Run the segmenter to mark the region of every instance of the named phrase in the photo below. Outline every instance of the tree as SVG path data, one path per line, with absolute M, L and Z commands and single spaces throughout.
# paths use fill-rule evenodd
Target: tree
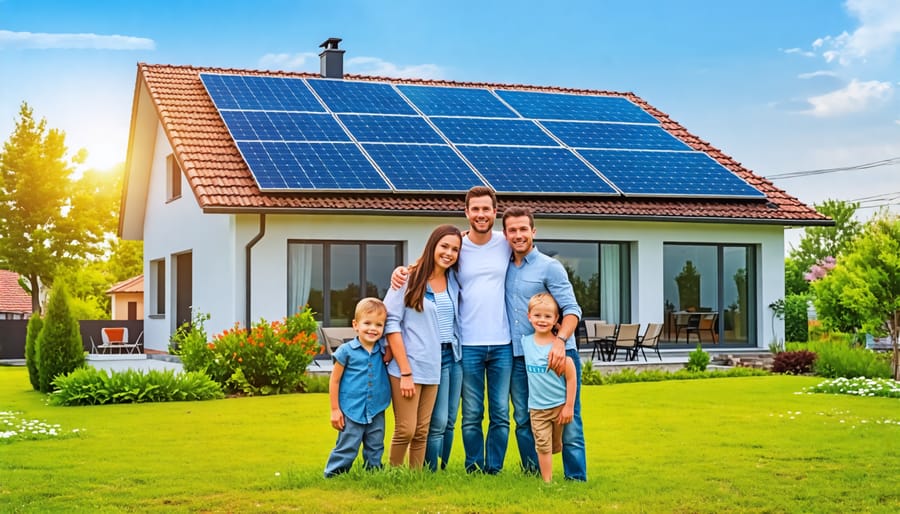
M 817 211 L 832 218 L 835 222 L 835 226 L 821 227 L 809 227 L 805 229 L 804 236 L 800 239 L 798 248 L 791 250 L 790 257 L 795 260 L 798 268 L 804 273 L 808 271 L 811 266 L 827 257 L 838 257 L 844 254 L 852 245 L 854 240 L 862 230 L 864 224 L 853 218 L 860 204 L 856 202 L 851 202 L 829 199 L 822 203 L 814 205 Z
M 22 103 L 15 129 L 0 151 L 0 260 L 6 268 L 25 276 L 32 299 L 32 309 L 35 314 L 40 313 L 41 284 L 52 283 L 59 264 L 69 264 L 81 257 L 100 254 L 105 233 L 113 229 L 114 217 L 108 214 L 118 209 L 118 191 L 114 191 L 98 172 L 86 172 L 79 180 L 74 177 L 74 165 L 84 160 L 85 151 L 81 151 L 72 159 L 68 160 L 64 132 L 47 128 L 46 119 L 36 121 L 28 104 Z
M 39 351 L 37 347 L 37 340 L 43 325 L 43 319 L 38 315 L 33 315 L 29 320 L 27 327 L 25 350 L 26 365 L 29 375 L 30 382 L 34 390 L 40 390 L 39 365 Z
M 787 256 L 785 259 L 785 296 L 792 295 L 806 295 L 809 291 L 809 283 L 804 279 L 804 275 L 808 270 L 808 266 L 806 269 L 802 268 L 798 260 Z
M 78 322 L 71 314 L 69 306 L 68 294 L 64 285 L 60 283 L 55 283 L 51 293 L 43 326 L 38 337 L 37 343 L 39 359 L 38 369 L 40 390 L 45 393 L 52 391 L 52 382 L 56 377 L 70 372 L 84 365 L 85 357 Z
M 864 232 L 854 241 L 853 249 L 838 260 L 836 267 L 823 278 L 814 282 L 812 286 L 816 294 L 817 312 L 826 315 L 833 324 L 856 324 L 866 331 L 875 334 L 887 333 L 891 336 L 893 347 L 892 369 L 895 380 L 900 380 L 900 351 L 897 346 L 900 335 L 900 219 L 883 215 L 869 223 Z

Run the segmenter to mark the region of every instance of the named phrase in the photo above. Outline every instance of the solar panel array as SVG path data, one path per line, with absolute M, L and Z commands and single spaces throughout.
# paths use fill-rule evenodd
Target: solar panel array
M 704 153 L 693 150 L 666 131 L 654 117 L 625 97 L 463 87 L 402 85 L 374 82 L 215 74 L 204 73 L 199 76 L 262 191 L 308 191 L 463 192 L 476 185 L 486 185 L 498 192 L 557 195 L 666 196 L 734 198 L 765 198 L 763 194 Z

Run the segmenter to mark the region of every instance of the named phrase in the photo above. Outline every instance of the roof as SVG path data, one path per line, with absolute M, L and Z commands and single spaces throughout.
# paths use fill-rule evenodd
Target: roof
M 24 290 L 18 283 L 19 274 L 11 271 L 4 270 L 0 270 L 0 312 L 11 313 L 32 313 L 32 300 L 31 295 Z
M 260 190 L 199 78 L 199 73 L 219 73 L 301 78 L 316 78 L 318 74 L 147 64 L 139 62 L 129 150 L 129 175 L 134 165 L 136 119 L 142 91 L 146 91 L 198 204 L 204 212 L 243 213 L 390 213 L 394 215 L 447 215 L 460 213 L 464 207 L 464 194 L 433 194 L 286 192 L 264 192 Z M 564 217 L 677 221 L 720 221 L 800 225 L 831 225 L 832 221 L 775 186 L 768 180 L 753 173 L 712 145 L 696 136 L 633 93 L 490 83 L 475 83 L 346 75 L 344 79 L 439 86 L 492 88 L 626 97 L 658 119 L 664 129 L 693 149 L 703 151 L 765 194 L 767 201 L 731 199 L 602 197 L 571 197 L 524 195 L 502 195 L 500 205 L 513 203 L 531 208 L 540 217 Z M 123 195 L 122 213 L 127 198 L 127 186 Z
M 142 274 L 117 283 L 110 287 L 106 292 L 107 295 L 123 293 L 143 293 L 144 289 L 144 281 L 143 274 Z

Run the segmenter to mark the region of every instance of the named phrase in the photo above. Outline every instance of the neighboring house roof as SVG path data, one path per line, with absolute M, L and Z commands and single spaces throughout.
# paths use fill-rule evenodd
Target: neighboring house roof
M 0 270 L 0 312 L 13 313 L 32 313 L 32 297 L 18 284 L 19 274 L 11 271 L 4 270 Z
M 123 293 L 143 293 L 144 289 L 144 281 L 143 274 L 130 278 L 115 284 L 108 289 L 105 294 L 109 295 Z
M 152 108 L 161 124 L 198 203 L 204 212 L 241 213 L 382 213 L 418 215 L 455 215 L 464 209 L 464 194 L 435 194 L 277 192 L 264 192 L 260 190 L 199 78 L 199 73 L 219 73 L 284 77 L 316 78 L 317 74 L 210 68 L 139 63 L 128 156 L 127 182 L 136 167 L 146 166 L 136 154 L 136 126 L 151 112 L 141 99 L 151 98 Z M 605 197 L 571 197 L 524 195 L 502 195 L 500 208 L 513 203 L 529 207 L 538 215 L 603 219 L 632 219 L 670 221 L 720 221 L 799 225 L 832 225 L 832 221 L 749 170 L 705 141 L 699 138 L 633 93 L 516 85 L 388 78 L 347 75 L 344 79 L 439 86 L 493 88 L 626 97 L 659 120 L 663 128 L 693 149 L 703 151 L 766 195 L 768 201 L 727 199 Z M 145 202 L 145 195 L 130 194 L 126 184 L 121 211 L 125 213 L 127 201 Z M 120 221 L 120 235 L 125 222 L 123 214 Z M 139 214 L 144 206 L 133 206 Z

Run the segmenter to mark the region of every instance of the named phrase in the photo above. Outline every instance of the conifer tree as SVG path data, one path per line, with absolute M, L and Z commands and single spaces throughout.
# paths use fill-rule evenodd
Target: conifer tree
M 65 287 L 62 283 L 57 283 L 52 289 L 43 326 L 37 341 L 39 360 L 38 368 L 40 380 L 40 392 L 51 392 L 53 379 L 60 375 L 68 373 L 84 365 L 85 359 L 78 321 L 71 314 L 68 302 L 68 296 Z
M 34 390 L 40 390 L 39 371 L 39 350 L 37 346 L 37 340 L 43 325 L 43 320 L 40 315 L 35 314 L 28 320 L 25 351 L 26 366 L 28 370 L 30 382 Z

